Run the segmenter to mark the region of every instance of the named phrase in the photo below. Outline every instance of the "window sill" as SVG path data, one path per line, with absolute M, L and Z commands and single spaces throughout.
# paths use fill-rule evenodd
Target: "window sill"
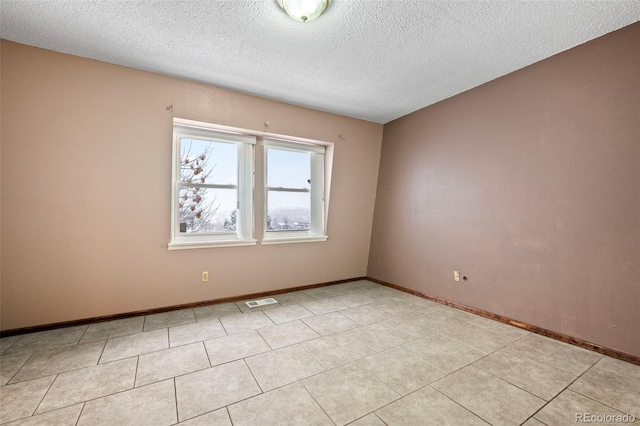
M 210 241 L 176 241 L 168 243 L 168 250 L 200 249 L 205 248 L 227 247 L 244 246 L 253 246 L 257 244 L 257 240 L 253 239 L 248 240 L 232 240 Z
M 319 242 L 328 241 L 328 236 L 304 236 L 302 237 L 284 237 L 278 238 L 274 237 L 262 239 L 261 245 L 280 244 L 296 243 Z

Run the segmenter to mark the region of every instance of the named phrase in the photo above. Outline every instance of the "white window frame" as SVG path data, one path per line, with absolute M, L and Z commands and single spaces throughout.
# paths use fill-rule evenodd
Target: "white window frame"
M 277 244 L 299 242 L 310 242 L 325 241 L 329 238 L 326 233 L 326 225 L 327 207 L 325 202 L 328 197 L 325 173 L 326 165 L 325 159 L 327 148 L 326 144 L 304 142 L 291 140 L 264 137 L 263 141 L 264 153 L 263 157 L 264 163 L 264 210 L 263 220 L 264 232 L 262 244 Z M 268 187 L 268 148 L 299 152 L 310 153 L 310 173 L 311 225 L 309 230 L 271 231 L 267 230 L 268 202 L 268 191 L 281 189 Z M 282 189 L 286 191 L 293 191 L 293 189 Z
M 253 198 L 254 176 L 254 146 L 256 142 L 256 136 L 244 133 L 238 129 L 185 119 L 174 118 L 173 123 L 172 182 L 171 208 L 171 238 L 168 246 L 169 250 L 255 245 L 257 241 L 254 237 L 254 217 Z M 181 159 L 180 142 L 181 138 L 192 138 L 217 142 L 230 143 L 237 145 L 238 151 L 238 179 L 237 188 L 238 192 L 237 201 L 236 232 L 205 233 L 189 234 L 180 232 L 179 202 L 178 198 L 181 186 L 180 157 Z M 236 186 L 232 186 L 207 185 L 207 187 L 222 187 L 231 188 Z

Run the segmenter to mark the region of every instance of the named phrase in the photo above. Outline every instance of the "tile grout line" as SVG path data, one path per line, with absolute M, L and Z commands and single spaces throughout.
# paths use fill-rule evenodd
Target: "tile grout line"
M 335 425 L 336 425 L 336 423 L 317 400 L 312 393 L 305 385 L 303 382 L 304 378 L 303 380 L 298 380 L 297 383 L 299 383 L 307 393 L 317 405 L 325 414 L 330 421 Z M 317 373 L 320 374 L 322 373 Z M 309 376 L 312 377 L 314 376 Z
M 451 401 L 455 404 L 459 406 L 463 409 L 484 422 L 490 425 L 492 425 L 492 424 L 489 420 L 485 419 L 478 414 L 472 411 L 460 403 L 456 401 L 447 395 L 436 388 L 435 388 L 430 384 L 426 386 L 428 386 L 432 389 Z M 431 383 L 435 383 L 435 380 L 434 382 Z
M 60 375 L 61 374 L 56 374 L 54 379 L 43 396 L 40 400 L 36 406 L 36 407 L 32 413 L 29 417 L 33 417 L 36 413 L 40 407 L 40 406 L 54 385 Z M 35 380 L 39 380 L 37 379 L 32 379 Z M 53 411 L 55 410 L 50 410 Z
M 545 402 L 545 404 L 533 413 L 529 418 L 525 420 L 525 422 L 532 418 L 553 401 L 562 393 L 567 390 L 569 390 L 568 388 L 574 383 L 578 380 L 586 373 L 594 367 L 599 361 L 598 361 L 585 370 L 567 385 L 559 392 L 552 398 Z M 541 421 L 536 418 L 535 420 Z
M 3 386 L 19 383 L 21 383 L 31 379 L 29 379 L 14 383 L 10 383 L 20 371 L 25 367 L 29 360 L 33 357 L 35 353 L 31 353 L 27 358 L 20 366 L 16 371 Z M 33 378 L 33 379 L 42 378 L 40 377 L 35 377 L 37 378 Z M 43 376 L 41 377 L 47 377 L 45 376 L 47 375 Z
M 176 424 L 180 422 L 179 413 L 178 401 L 177 396 L 177 388 L 176 379 L 175 377 L 171 380 L 173 381 L 174 393 L 175 406 L 176 416 Z
M 73 424 L 76 426 L 77 426 L 81 417 L 83 412 L 86 405 L 86 403 L 84 402 L 82 402 L 82 406 L 79 413 L 75 423 Z
M 610 408 L 617 411 L 628 414 L 631 414 L 614 407 L 607 403 L 595 399 L 578 391 L 572 389 L 568 389 L 572 384 L 588 372 L 596 367 L 602 360 L 607 355 L 603 355 L 600 359 L 587 369 L 575 380 L 569 385 L 568 385 L 566 390 L 568 390 L 600 404 Z M 622 379 L 627 380 L 626 378 L 621 376 L 616 373 L 612 373 L 615 375 L 622 378 Z

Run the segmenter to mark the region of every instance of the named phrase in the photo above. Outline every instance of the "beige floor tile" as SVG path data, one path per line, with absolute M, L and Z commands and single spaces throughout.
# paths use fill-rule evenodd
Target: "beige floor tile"
M 178 409 L 178 413 L 180 421 L 192 418 L 208 412 L 256 395 L 262 392 L 244 361 L 239 360 L 175 378 Z
M 233 315 L 221 317 L 220 320 L 225 329 L 228 334 L 235 334 L 273 325 L 273 323 L 262 311 L 258 311 L 249 313 Z
M 1 337 L 0 340 L 0 355 L 1 355 L 12 345 L 22 336 L 20 335 L 13 335 L 15 336 Z
M 387 425 L 408 426 L 426 426 L 431 425 L 435 426 L 446 425 L 470 425 L 486 425 L 488 424 L 475 415 L 429 386 L 402 398 L 375 412 Z
M 253 426 L 257 425 L 264 426 L 333 426 L 334 424 L 300 383 L 295 383 L 229 406 L 229 412 L 234 426 Z
M 52 349 L 35 353 L 31 357 L 12 379 L 13 383 L 40 377 L 47 376 L 97 364 L 106 342 L 104 341 L 97 341 L 88 343 Z
M 49 389 L 56 376 L 50 376 L 0 387 L 0 423 L 3 423 L 27 417 L 32 415 Z
M 228 413 L 227 408 L 223 408 L 207 413 L 189 420 L 179 423 L 179 425 L 186 426 L 232 426 L 232 424 Z
M 211 320 L 203 321 L 171 327 L 169 329 L 169 336 L 170 346 L 174 347 L 224 336 L 227 334 L 218 319 L 213 319 Z
M 0 386 L 7 384 L 20 369 L 31 356 L 31 354 L 17 354 L 19 355 L 7 356 L 0 356 Z
M 452 372 L 472 363 L 483 357 L 483 353 L 458 342 L 452 340 L 438 333 L 436 333 L 403 345 L 403 347 L 416 354 L 432 364 L 447 372 Z
M 135 386 L 138 387 L 170 378 L 211 367 L 209 361 L 203 342 L 198 342 L 192 344 L 164 350 L 140 356 L 138 363 Z
M 366 345 L 347 336 L 343 333 L 340 333 L 301 343 L 302 347 L 327 369 L 334 368 L 373 354 L 373 350 L 369 349 Z
M 507 425 L 523 423 L 540 408 L 544 405 L 545 401 L 477 368 L 470 366 L 454 373 L 430 385 L 492 425 Z
M 560 426 L 579 423 L 586 423 L 586 415 L 610 415 L 614 416 L 624 414 L 598 402 L 569 390 L 566 390 L 535 414 L 534 418 L 545 424 L 551 426 Z M 602 424 L 604 422 L 592 422 Z M 611 424 L 611 422 L 607 422 L 606 424 Z
M 378 288 L 381 286 L 368 280 L 364 280 L 359 280 L 333 285 L 345 290 L 347 292 L 359 291 L 367 289 Z
M 372 413 L 365 416 L 349 424 L 349 426 L 387 426 L 376 414 Z
M 220 304 L 217 304 L 199 307 L 193 309 L 195 315 L 198 321 L 202 321 L 215 319 L 226 316 L 238 314 L 242 313 L 235 303 L 224 303 Z
M 301 305 L 316 315 L 320 315 L 345 309 L 349 307 L 346 305 L 341 303 L 333 298 L 325 298 L 307 302 L 303 302 Z
M 583 414 L 583 423 L 600 420 L 586 415 L 610 416 L 604 424 L 622 424 L 628 412 L 640 418 L 640 367 L 531 333 L 527 331 L 364 280 L 275 295 L 279 303 L 256 311 L 240 302 L 215 305 L 16 336 L 0 338 L 0 423 L 15 426 L 95 424 L 172 424 L 229 426 L 233 425 L 348 424 L 357 426 L 455 424 L 519 424 L 530 426 L 575 424 L 577 414 Z
M 342 295 L 333 297 L 333 299 L 349 307 L 355 307 L 375 303 L 376 299 L 361 293 L 357 292 L 350 292 Z
M 348 330 L 359 326 L 359 324 L 337 312 L 334 312 L 326 314 L 312 317 L 301 320 L 319 334 L 324 336 Z
M 384 299 L 392 299 L 398 296 L 399 292 L 383 286 L 379 286 L 375 288 L 363 289 L 357 291 L 361 293 L 371 297 L 380 301 Z
M 626 378 L 608 371 L 608 369 L 600 368 L 596 365 L 585 373 L 569 387 L 569 389 L 614 408 L 625 413 L 631 414 L 640 419 L 640 381 L 633 379 Z
M 277 308 L 264 311 L 265 315 L 267 315 L 275 324 L 279 324 L 292 321 L 299 319 L 306 318 L 314 316 L 314 314 L 303 307 L 297 304 L 291 304 L 293 305 L 284 306 Z
M 575 380 L 577 376 L 539 362 L 527 357 L 522 356 L 506 349 L 494 353 L 476 362 L 473 365 L 541 398 L 549 401 L 563 390 Z
M 442 305 L 439 305 L 431 308 L 422 310 L 417 312 L 425 317 L 434 329 L 444 333 L 449 328 L 458 325 L 463 325 L 477 317 L 463 311 Z
M 416 305 L 421 308 L 425 309 L 435 308 L 442 305 L 438 303 L 418 296 L 415 297 L 411 299 L 407 299 L 406 301 L 412 304 Z
M 149 315 L 148 314 L 145 318 L 143 331 L 150 331 L 195 322 L 196 318 L 192 309 L 183 309 L 172 311 Z
M 274 295 L 273 298 L 276 299 L 281 306 L 285 306 L 295 304 L 299 304 L 305 302 L 316 300 L 315 298 L 308 294 L 303 291 L 296 291 L 292 292 Z
M 357 307 L 343 310 L 339 311 L 344 316 L 356 322 L 361 325 L 365 325 L 374 323 L 379 322 L 391 318 L 390 314 L 384 311 L 378 309 L 372 305 L 365 305 Z
M 421 311 L 418 311 L 396 316 L 392 319 L 396 321 L 401 321 L 405 327 L 412 329 L 416 333 L 422 335 L 423 337 L 434 333 L 439 330 Z
M 11 355 L 28 353 L 50 349 L 65 346 L 77 344 L 88 327 L 84 324 L 83 326 L 71 327 L 45 331 L 34 333 L 21 335 L 11 346 L 4 351 L 3 355 Z
M 603 356 L 597 353 L 538 335 L 531 334 L 510 345 L 510 350 L 519 351 L 522 355 L 527 356 L 536 360 L 576 375 L 580 375 L 600 360 Z
M 143 315 L 131 318 L 126 318 L 117 320 L 98 323 L 89 325 L 80 342 L 80 343 L 101 340 L 133 334 L 142 332 L 145 318 Z
M 262 354 L 250 357 L 245 360 L 262 390 L 264 392 L 286 385 L 321 372 L 326 371 L 316 360 L 299 345 L 294 345 Z
M 348 290 L 343 287 L 333 285 L 331 286 L 327 286 L 314 288 L 306 290 L 302 290 L 306 293 L 317 299 L 323 299 L 332 297 L 339 296 L 348 292 Z
M 78 426 L 110 425 L 127 426 L 154 426 L 173 425 L 177 422 L 175 392 L 173 379 L 161 382 L 97 399 L 86 403 L 79 420 Z
M 256 330 L 213 339 L 204 341 L 211 365 L 213 366 L 236 360 L 272 350 Z
M 403 327 L 404 322 L 395 320 L 386 320 L 350 330 L 344 332 L 344 334 L 362 343 L 375 352 L 379 352 L 417 339 L 422 336 L 413 329 L 409 327 Z
M 138 358 L 130 358 L 106 364 L 94 366 L 59 374 L 37 410 L 38 414 L 46 412 L 133 388 Z
M 600 360 L 595 366 L 594 368 L 605 371 L 609 373 L 616 374 L 627 379 L 640 381 L 640 365 L 633 364 L 606 356 L 603 356 Z
M 523 426 L 547 426 L 546 424 L 541 422 L 533 417 L 531 418 L 529 418 L 526 422 L 521 425 Z
M 320 335 L 314 331 L 301 321 L 298 320 L 286 323 L 263 328 L 257 330 L 269 345 L 271 348 L 276 349 L 320 337 Z
M 476 317 L 468 321 L 468 323 L 488 330 L 499 334 L 503 334 L 515 340 L 519 339 L 531 334 L 531 333 L 525 330 L 494 320 L 478 316 L 474 316 Z
M 84 404 L 79 404 L 42 414 L 26 418 L 5 424 L 2 426 L 76 426 L 79 416 Z
M 371 305 L 376 308 L 386 312 L 394 316 L 399 315 L 403 315 L 412 312 L 418 311 L 422 309 L 418 306 L 414 304 L 405 301 L 401 299 L 388 299 Z
M 406 395 L 427 385 L 445 376 L 447 373 L 432 365 L 423 359 L 406 349 L 401 347 L 397 347 L 359 360 L 358 363 L 400 395 Z
M 446 336 L 451 339 L 457 341 L 475 349 L 485 354 L 489 354 L 498 350 L 514 342 L 518 338 L 513 338 L 505 335 L 496 333 L 485 328 L 479 327 L 468 323 L 464 325 L 456 325 L 448 328 L 446 332 Z
M 113 338 L 108 340 L 99 362 L 104 363 L 165 349 L 169 348 L 168 339 L 168 329 L 160 329 L 154 331 L 146 332 L 125 336 Z
M 401 397 L 379 380 L 356 363 L 352 363 L 303 380 L 302 383 L 307 390 L 337 425 L 344 425 L 380 408 Z

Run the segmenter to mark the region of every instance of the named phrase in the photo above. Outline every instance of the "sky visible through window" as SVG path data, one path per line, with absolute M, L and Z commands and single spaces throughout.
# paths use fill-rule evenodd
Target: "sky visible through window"
M 311 205 L 310 192 L 298 192 L 276 191 L 269 190 L 267 194 L 268 230 L 309 230 L 311 220 L 310 215 Z M 267 148 L 267 186 L 271 188 L 310 189 L 310 154 L 306 152 L 300 152 L 271 148 Z
M 183 183 L 234 185 L 238 185 L 238 148 L 236 144 L 187 138 L 183 138 L 180 145 L 181 155 L 181 179 Z M 212 232 L 235 231 L 235 220 L 232 215 L 237 206 L 237 188 L 202 188 L 198 190 L 191 188 L 182 188 L 180 192 L 181 201 L 180 221 L 187 224 L 187 232 Z M 310 189 L 310 157 L 309 153 L 270 148 L 264 148 L 267 150 L 268 186 L 300 189 Z M 269 191 L 268 200 L 269 230 L 277 230 L 308 229 L 310 221 L 310 192 L 300 192 Z

